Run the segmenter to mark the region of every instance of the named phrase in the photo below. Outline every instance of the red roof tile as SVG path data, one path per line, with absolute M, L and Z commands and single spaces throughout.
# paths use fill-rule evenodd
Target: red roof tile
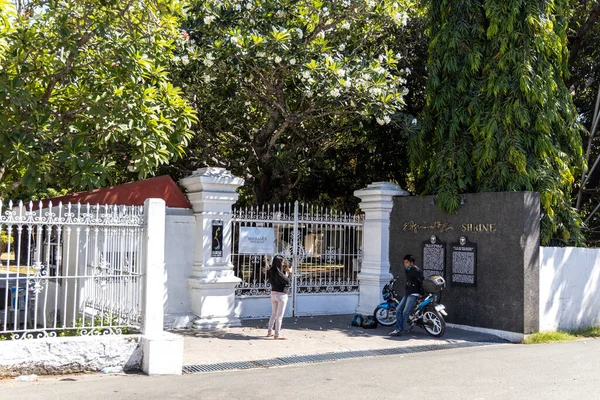
M 88 192 L 81 192 L 43 200 L 43 207 L 47 207 L 49 200 L 56 206 L 60 201 L 64 204 L 68 203 L 122 205 L 130 206 L 133 205 L 143 205 L 145 200 L 149 198 L 162 198 L 165 202 L 167 207 L 176 208 L 192 208 L 187 198 L 170 176 L 166 175 L 109 187 L 101 188 Z

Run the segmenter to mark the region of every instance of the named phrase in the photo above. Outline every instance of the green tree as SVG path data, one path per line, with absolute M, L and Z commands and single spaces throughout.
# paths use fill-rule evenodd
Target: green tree
M 568 75 L 566 37 L 568 11 L 567 0 L 470 0 L 449 2 L 440 0 L 430 0 L 429 5 L 430 35 L 427 105 L 422 119 L 423 129 L 411 141 L 412 165 L 418 178 L 420 192 L 438 195 L 439 206 L 447 212 L 454 212 L 459 208 L 459 193 L 491 191 L 536 191 L 540 193 L 543 216 L 541 223 L 541 240 L 544 245 L 556 239 L 562 243 L 582 243 L 579 217 L 571 205 L 571 191 L 577 172 L 583 165 L 580 131 L 573 102 L 565 84 Z
M 572 7 L 568 33 L 569 59 L 569 66 L 570 76 L 567 82 L 579 114 L 579 118 L 589 134 L 583 140 L 586 157 L 590 171 L 590 175 L 585 185 L 579 187 L 578 200 L 577 205 L 582 216 L 587 222 L 584 228 L 587 244 L 591 246 L 597 246 L 600 241 L 600 216 L 596 208 L 600 199 L 600 172 L 599 168 L 592 169 L 600 151 L 598 144 L 598 129 L 592 135 L 593 121 L 593 116 L 600 83 L 600 54 L 597 44 L 600 39 L 600 6 L 597 1 L 581 0 L 569 2 Z
M 411 116 L 395 115 L 390 124 L 382 126 L 374 121 L 361 123 L 351 130 L 344 131 L 339 138 L 339 143 L 325 150 L 316 157 L 310 158 L 309 163 L 311 173 L 303 178 L 292 193 L 292 198 L 333 208 L 338 210 L 355 211 L 360 200 L 353 195 L 355 190 L 361 189 L 374 182 L 385 181 L 395 182 L 404 188 L 409 187 L 408 173 L 409 169 L 409 160 L 407 156 L 407 143 L 408 131 L 415 126 Z
M 9 0 L 0 0 L 0 60 L 4 59 L 4 54 L 8 45 L 7 37 L 10 32 L 12 32 L 12 28 L 11 19 L 15 17 L 16 11 L 14 4 Z
M 177 24 L 183 5 L 177 0 L 33 0 L 18 2 L 17 13 L 8 17 L 3 12 L 0 24 L 0 106 L 3 111 L 0 117 L 0 192 L 3 197 L 11 195 L 31 195 L 46 188 L 75 189 L 91 189 L 105 184 L 152 174 L 158 166 L 182 155 L 186 144 L 190 137 L 194 114 L 178 88 L 170 83 L 167 67 L 177 38 L 182 36 Z M 0 7 L 11 6 L 4 0 L 0 0 Z M 6 30 L 7 22 L 12 25 L 10 30 Z
M 185 28 L 191 36 L 175 65 L 179 72 L 179 80 L 198 113 L 199 121 L 187 168 L 193 168 L 204 163 L 224 166 L 245 177 L 252 188 L 250 196 L 260 203 L 279 200 L 307 176 L 312 174 L 311 161 L 336 145 L 345 128 L 360 118 L 372 117 L 384 125 L 390 122 L 393 114 L 402 108 L 405 93 L 405 71 L 396 68 L 403 54 L 386 45 L 386 40 L 391 31 L 406 24 L 409 1 L 313 0 L 215 1 L 194 1 L 189 11 Z
M 409 14 L 407 24 L 388 31 L 386 45 L 403 54 L 395 68 L 407 72 L 406 86 L 409 92 L 404 96 L 405 104 L 401 111 L 391 116 L 391 124 L 381 125 L 371 119 L 356 121 L 337 135 L 335 143 L 329 148 L 318 153 L 309 160 L 311 172 L 303 177 L 291 194 L 291 198 L 333 207 L 341 210 L 354 211 L 360 200 L 353 195 L 355 190 L 364 188 L 370 183 L 378 181 L 392 181 L 404 188 L 412 190 L 412 181 L 409 174 L 409 160 L 407 154 L 407 141 L 410 131 L 418 128 L 416 117 L 422 112 L 425 102 L 425 95 L 427 52 L 426 17 L 419 5 L 415 5 Z

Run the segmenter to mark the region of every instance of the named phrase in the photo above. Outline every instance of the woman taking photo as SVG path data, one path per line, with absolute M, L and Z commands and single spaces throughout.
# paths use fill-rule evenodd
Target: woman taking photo
M 273 260 L 271 267 L 268 271 L 267 275 L 271 288 L 271 295 L 272 313 L 269 320 L 267 337 L 274 337 L 275 340 L 286 340 L 286 338 L 280 336 L 281 325 L 285 309 L 288 299 L 288 294 L 290 283 L 290 269 L 285 259 L 280 255 L 276 255 Z

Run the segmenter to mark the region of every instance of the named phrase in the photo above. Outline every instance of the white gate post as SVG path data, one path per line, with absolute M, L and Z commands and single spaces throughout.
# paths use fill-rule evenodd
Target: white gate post
M 145 221 L 143 242 L 143 255 L 145 274 L 142 290 L 143 319 L 142 344 L 143 353 L 142 360 L 142 369 L 147 375 L 164 374 L 173 374 L 178 375 L 182 374 L 183 358 L 183 338 L 179 336 L 163 331 L 164 309 L 163 301 L 166 290 L 164 279 L 164 272 L 165 226 L 166 208 L 164 199 L 145 199 L 144 208 L 144 217 Z
M 389 260 L 389 240 L 390 214 L 393 209 L 393 196 L 409 196 L 409 193 L 395 184 L 388 182 L 376 182 L 363 189 L 354 192 L 354 196 L 361 198 L 360 208 L 365 214 L 363 233 L 363 258 L 361 271 L 358 275 L 359 283 L 359 303 L 355 313 L 365 315 L 372 315 L 376 307 L 382 301 L 381 292 L 384 285 L 389 282 L 392 276 L 389 272 L 390 267 Z
M 234 176 L 224 168 L 207 167 L 196 170 L 192 175 L 181 180 L 181 184 L 187 189 L 187 196 L 193 207 L 196 220 L 196 232 L 194 242 L 194 262 L 191 276 L 188 280 L 191 308 L 198 317 L 194 322 L 194 328 L 205 328 L 235 326 L 241 326 L 239 319 L 235 317 L 235 288 L 242 281 L 234 275 L 233 266 L 231 262 L 232 227 L 231 220 L 232 206 L 238 199 L 237 188 L 243 185 L 244 180 Z M 213 244 L 214 236 L 221 238 L 217 232 L 220 226 L 222 234 L 222 243 Z

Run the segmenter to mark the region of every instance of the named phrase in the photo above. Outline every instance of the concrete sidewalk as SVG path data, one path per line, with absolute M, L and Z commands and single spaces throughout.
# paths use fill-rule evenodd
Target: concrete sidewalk
M 414 328 L 410 334 L 399 337 L 390 337 L 389 334 L 394 328 L 379 325 L 376 329 L 366 329 L 351 326 L 353 315 L 340 315 L 336 316 L 325 316 L 284 318 L 281 335 L 289 340 L 278 341 L 266 337 L 267 319 L 243 321 L 243 327 L 208 330 L 181 329 L 169 331 L 184 336 L 184 366 L 191 366 L 271 359 L 293 356 L 389 349 L 408 348 L 414 347 L 413 352 L 423 348 L 434 351 L 437 345 L 441 349 L 471 345 L 506 344 L 509 343 L 493 335 L 447 327 L 445 335 L 439 339 L 432 337 L 420 328 Z

